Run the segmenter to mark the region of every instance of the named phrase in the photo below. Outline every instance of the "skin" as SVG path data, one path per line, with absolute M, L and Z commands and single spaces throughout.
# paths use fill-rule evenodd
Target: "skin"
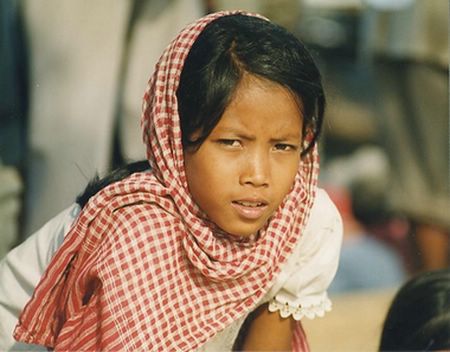
M 213 222 L 226 232 L 234 236 L 245 237 L 256 234 L 267 222 L 279 206 L 292 187 L 300 161 L 302 130 L 302 115 L 299 103 L 290 91 L 280 85 L 270 81 L 247 75 L 241 81 L 232 100 L 214 129 L 198 150 L 185 152 L 185 168 L 189 189 L 195 201 Z
M 291 318 L 283 319 L 278 312 L 269 312 L 267 305 L 263 305 L 253 312 L 253 320 L 246 334 L 242 349 L 244 351 L 292 351 L 291 344 L 294 325 L 294 321 Z
M 300 104 L 289 90 L 276 83 L 247 74 L 241 81 L 231 102 L 216 126 L 200 148 L 194 151 L 185 151 L 185 168 L 189 189 L 195 201 L 211 220 L 222 229 L 233 236 L 246 237 L 256 234 L 267 222 L 279 206 L 292 187 L 300 161 L 303 119 Z M 292 322 L 290 318 L 284 320 L 277 314 L 269 312 L 265 306 L 255 312 L 253 320 L 245 337 L 243 348 L 247 350 L 290 350 L 292 335 Z

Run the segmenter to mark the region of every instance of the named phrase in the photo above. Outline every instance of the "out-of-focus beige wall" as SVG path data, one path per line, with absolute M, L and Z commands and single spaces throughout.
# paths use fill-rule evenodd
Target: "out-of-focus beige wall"
M 337 296 L 331 298 L 333 305 L 332 311 L 327 313 L 323 318 L 316 318 L 312 320 L 306 319 L 302 321 L 312 352 L 377 352 L 378 348 L 383 324 L 387 311 L 395 293 L 395 289 L 390 289 L 381 291 L 369 291 L 344 294 Z
M 214 0 L 215 10 L 246 10 L 246 11 L 259 13 L 266 16 L 274 22 L 280 24 L 288 29 L 292 30 L 296 24 L 299 18 L 301 0 L 220 0 Z

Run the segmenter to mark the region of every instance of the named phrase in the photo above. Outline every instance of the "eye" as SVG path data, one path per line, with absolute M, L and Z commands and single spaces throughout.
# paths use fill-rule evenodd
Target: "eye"
M 292 144 L 278 143 L 274 145 L 274 149 L 277 151 L 294 151 L 298 150 L 298 146 Z
M 220 144 L 228 147 L 237 148 L 241 147 L 242 145 L 241 141 L 236 139 L 219 139 L 218 142 Z

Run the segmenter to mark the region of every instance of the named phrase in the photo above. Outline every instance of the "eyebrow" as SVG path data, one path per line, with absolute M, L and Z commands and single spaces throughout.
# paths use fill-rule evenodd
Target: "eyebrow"
M 287 135 L 281 137 L 283 138 L 274 138 L 270 140 L 270 142 L 275 143 L 276 143 L 294 140 L 300 142 L 301 142 L 302 138 L 302 136 L 300 135 L 289 134 Z
M 253 139 L 257 138 L 255 136 L 246 134 L 246 133 L 242 131 L 246 129 L 245 128 L 233 127 L 222 127 L 217 130 L 218 133 L 229 133 L 237 136 L 240 137 L 248 139 Z
M 252 141 L 256 139 L 256 136 L 247 134 L 240 129 L 239 128 L 229 127 L 224 127 L 219 129 L 217 132 L 220 133 L 229 133 L 241 139 Z M 279 138 L 274 138 L 270 139 L 270 142 L 281 142 L 291 140 L 300 140 L 301 142 L 302 136 L 301 134 L 299 135 L 292 133 L 288 132 L 290 133 L 283 134 L 278 137 Z

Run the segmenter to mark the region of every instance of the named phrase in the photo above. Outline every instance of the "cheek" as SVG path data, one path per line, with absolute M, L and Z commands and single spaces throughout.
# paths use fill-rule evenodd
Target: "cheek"
M 192 196 L 195 196 L 197 187 L 197 182 L 199 177 L 200 171 L 198 170 L 199 168 L 196 162 L 195 157 L 185 155 L 184 161 L 185 168 L 185 172 L 187 181 L 188 189 Z
M 275 182 L 279 191 L 281 199 L 288 194 L 291 190 L 293 186 L 295 179 L 297 173 L 299 168 L 300 162 L 300 157 L 297 161 L 293 161 L 287 165 L 285 164 L 279 167 L 279 170 L 283 170 L 280 172 L 278 172 L 278 176 Z
M 216 158 L 205 158 L 203 154 L 200 153 L 185 157 L 185 171 L 189 190 L 195 202 L 199 204 L 211 198 L 211 192 L 215 190 L 220 192 L 220 186 L 223 185 L 227 177 L 226 173 L 227 169 L 223 167 L 222 163 L 218 162 Z

